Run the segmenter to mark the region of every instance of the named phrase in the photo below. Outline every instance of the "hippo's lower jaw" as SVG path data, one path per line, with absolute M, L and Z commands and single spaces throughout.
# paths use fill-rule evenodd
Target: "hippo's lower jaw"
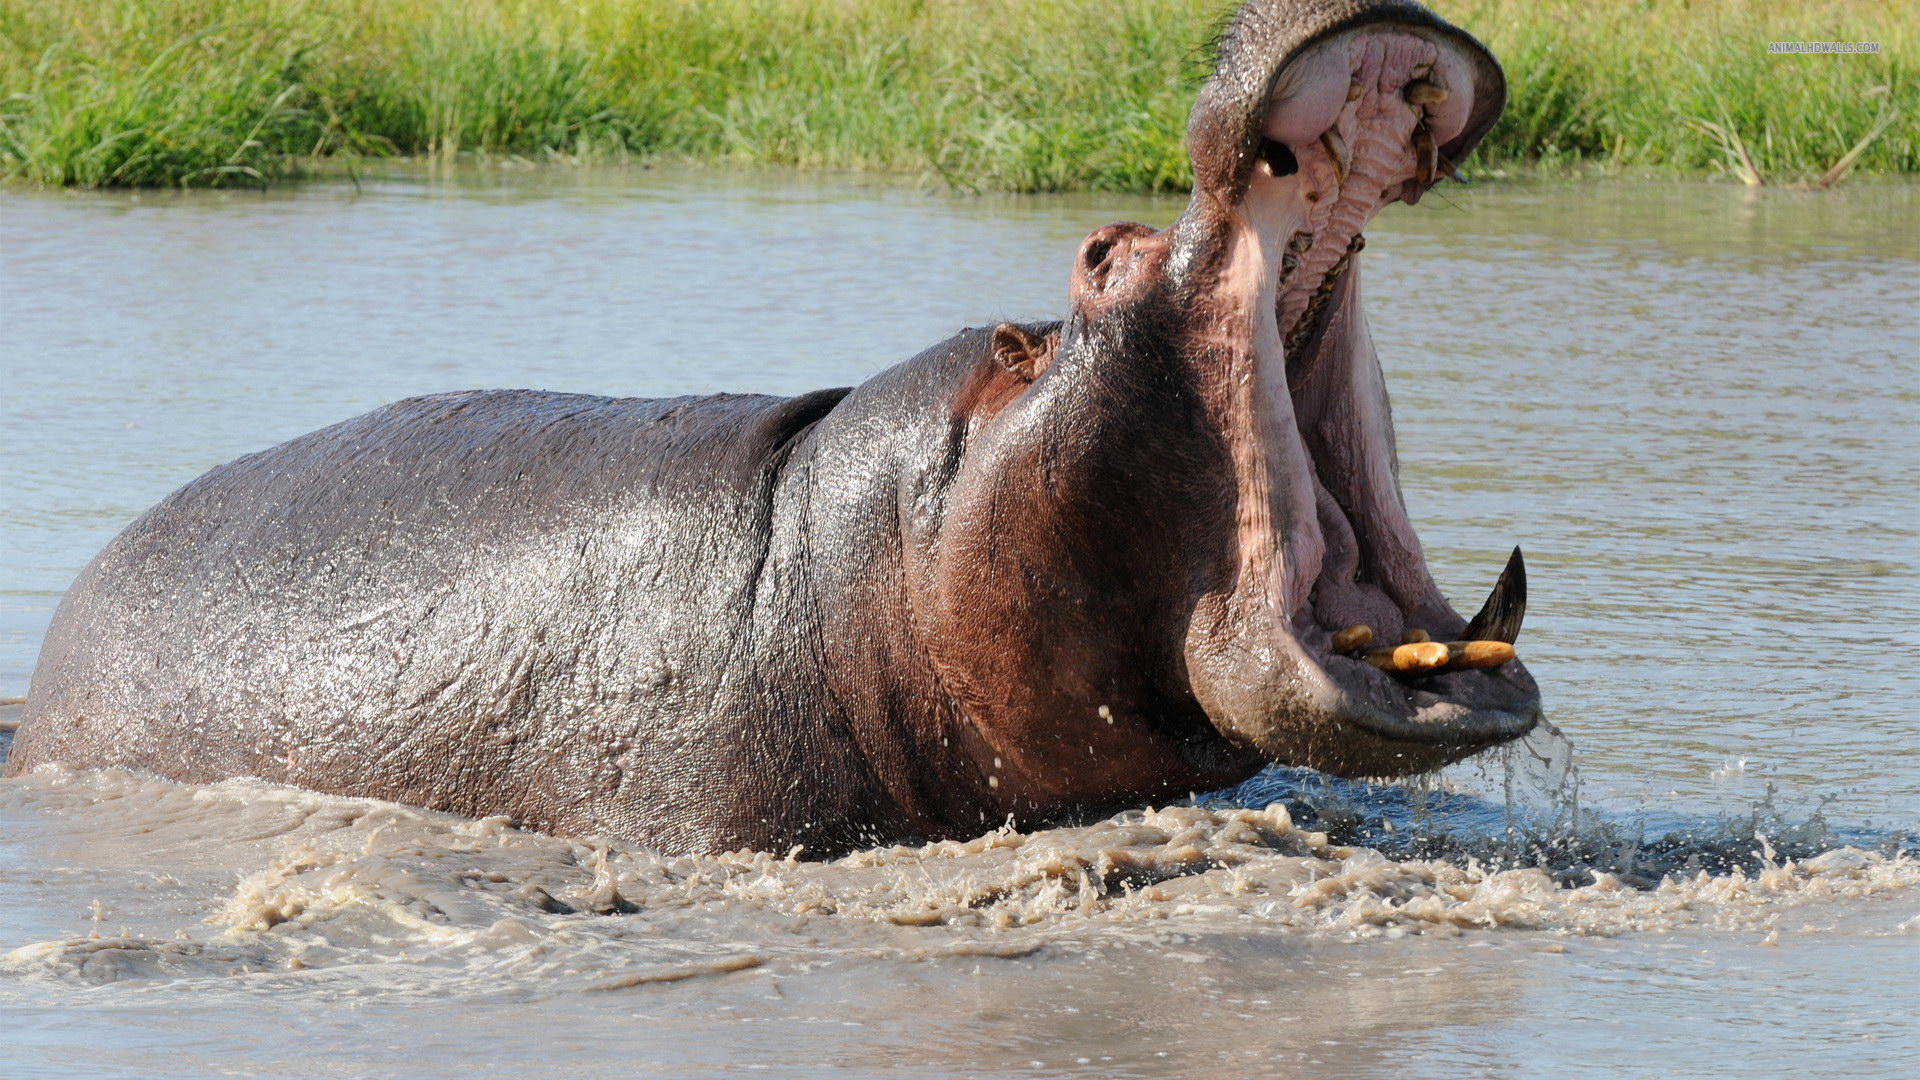
M 1391 420 L 1383 379 L 1360 306 L 1362 227 L 1388 203 L 1415 200 L 1450 167 L 1442 154 L 1501 92 L 1497 72 L 1476 44 L 1449 29 L 1382 20 L 1325 36 L 1285 60 L 1254 116 L 1253 160 L 1221 177 L 1188 218 L 1214 217 L 1225 240 L 1218 261 L 1181 256 L 1179 245 L 1206 236 L 1191 220 L 1177 227 L 1173 264 L 1215 267 L 1185 282 L 1197 306 L 1214 308 L 1216 323 L 1246 327 L 1209 356 L 1235 464 L 1239 526 L 1238 573 L 1231 591 L 1202 602 L 1188 633 L 1187 660 L 1196 696 L 1220 730 L 1271 758 L 1345 774 L 1398 774 L 1437 766 L 1526 733 L 1541 719 L 1537 688 L 1517 661 L 1468 670 L 1390 671 L 1336 645 L 1335 636 L 1364 625 L 1377 645 L 1460 639 L 1467 625 L 1435 587 L 1400 495 Z M 1524 575 L 1504 593 L 1520 607 L 1487 614 L 1513 637 L 1524 602 Z

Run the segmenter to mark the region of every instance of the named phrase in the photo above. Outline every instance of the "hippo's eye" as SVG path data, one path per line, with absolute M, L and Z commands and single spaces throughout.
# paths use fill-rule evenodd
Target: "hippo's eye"
M 1296 157 L 1286 144 L 1268 138 L 1262 138 L 1259 153 L 1260 157 L 1267 162 L 1274 177 L 1283 177 L 1296 173 L 1299 167 Z

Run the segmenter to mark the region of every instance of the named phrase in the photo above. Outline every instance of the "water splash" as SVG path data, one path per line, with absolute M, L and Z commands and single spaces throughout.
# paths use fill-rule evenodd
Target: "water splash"
M 1809 808 L 1787 805 L 1772 784 L 1740 814 L 1668 820 L 1657 826 L 1647 815 L 1583 806 L 1577 749 L 1571 738 L 1545 721 L 1530 735 L 1450 770 L 1388 782 L 1347 781 L 1300 769 L 1273 766 L 1237 787 L 1202 797 L 1201 805 L 1255 807 L 1281 801 L 1304 826 L 1326 830 L 1334 842 L 1366 846 L 1396 860 L 1435 860 L 1507 870 L 1536 869 L 1571 887 L 1605 878 L 1649 890 L 1672 876 L 1756 874 L 1787 860 L 1808 860 L 1845 845 L 1892 856 L 1920 854 L 1920 843 L 1911 832 L 1835 826 L 1827 817 L 1828 796 Z

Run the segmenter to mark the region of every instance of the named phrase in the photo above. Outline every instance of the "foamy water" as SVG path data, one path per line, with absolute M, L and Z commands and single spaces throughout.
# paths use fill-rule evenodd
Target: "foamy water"
M 201 920 L 150 920 L 104 897 L 85 935 L 19 946 L 0 959 L 0 970 L 19 977 L 95 982 L 271 976 L 288 985 L 336 983 L 338 972 L 382 968 L 377 988 L 477 992 L 508 976 L 545 989 L 592 990 L 850 953 L 895 959 L 940 955 L 1023 956 L 1062 936 L 1093 940 L 1160 920 L 1358 937 L 1511 929 L 1598 936 L 1697 927 L 1774 933 L 1801 908 L 1886 895 L 1920 885 L 1920 862 L 1908 854 L 1837 846 L 1801 860 L 1777 856 L 1755 837 L 1759 869 L 1671 875 L 1639 888 L 1604 870 L 1575 885 L 1550 865 L 1501 869 L 1475 860 L 1398 859 L 1297 826 L 1283 803 L 1256 809 L 1184 805 L 1138 810 L 1087 826 L 1023 833 L 1009 826 L 970 840 L 868 850 L 825 864 L 760 851 L 667 859 L 613 838 L 577 842 L 513 829 L 502 819 L 467 820 L 372 800 L 333 797 L 247 780 L 187 787 L 116 771 L 95 773 L 48 767 L 4 791 L 5 810 L 58 818 L 86 832 L 90 858 L 152 875 L 151 891 L 182 890 Z M 176 860 L 220 869 L 239 880 L 228 888 L 181 878 Z

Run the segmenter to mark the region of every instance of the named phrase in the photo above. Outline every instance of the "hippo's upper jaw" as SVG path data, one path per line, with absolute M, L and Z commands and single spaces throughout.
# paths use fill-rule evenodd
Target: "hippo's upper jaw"
M 1399 775 L 1436 766 L 1530 731 L 1540 717 L 1538 691 L 1521 664 L 1490 646 L 1496 666 L 1469 668 L 1459 644 L 1431 670 L 1387 672 L 1340 631 L 1365 625 L 1376 649 L 1423 637 L 1458 642 L 1469 628 L 1436 588 L 1399 492 L 1390 409 L 1360 303 L 1362 228 L 1387 203 L 1415 201 L 1479 140 L 1504 105 L 1504 80 L 1494 59 L 1470 37 L 1413 3 L 1257 2 L 1244 7 L 1224 38 L 1219 65 L 1201 94 L 1188 127 L 1197 185 L 1189 209 L 1164 233 L 1114 225 L 1090 239 L 1075 277 L 1076 316 L 1068 336 L 1109 337 L 1093 325 L 1129 307 L 1132 327 L 1151 322 L 1141 310 L 1180 328 L 1156 346 L 1177 355 L 1220 440 L 1232 474 L 1230 569 L 1196 591 L 1183 637 L 1185 675 L 1195 699 L 1222 734 L 1273 759 L 1351 775 Z M 1524 575 L 1516 560 L 1498 599 L 1471 630 L 1512 641 L 1524 603 Z

